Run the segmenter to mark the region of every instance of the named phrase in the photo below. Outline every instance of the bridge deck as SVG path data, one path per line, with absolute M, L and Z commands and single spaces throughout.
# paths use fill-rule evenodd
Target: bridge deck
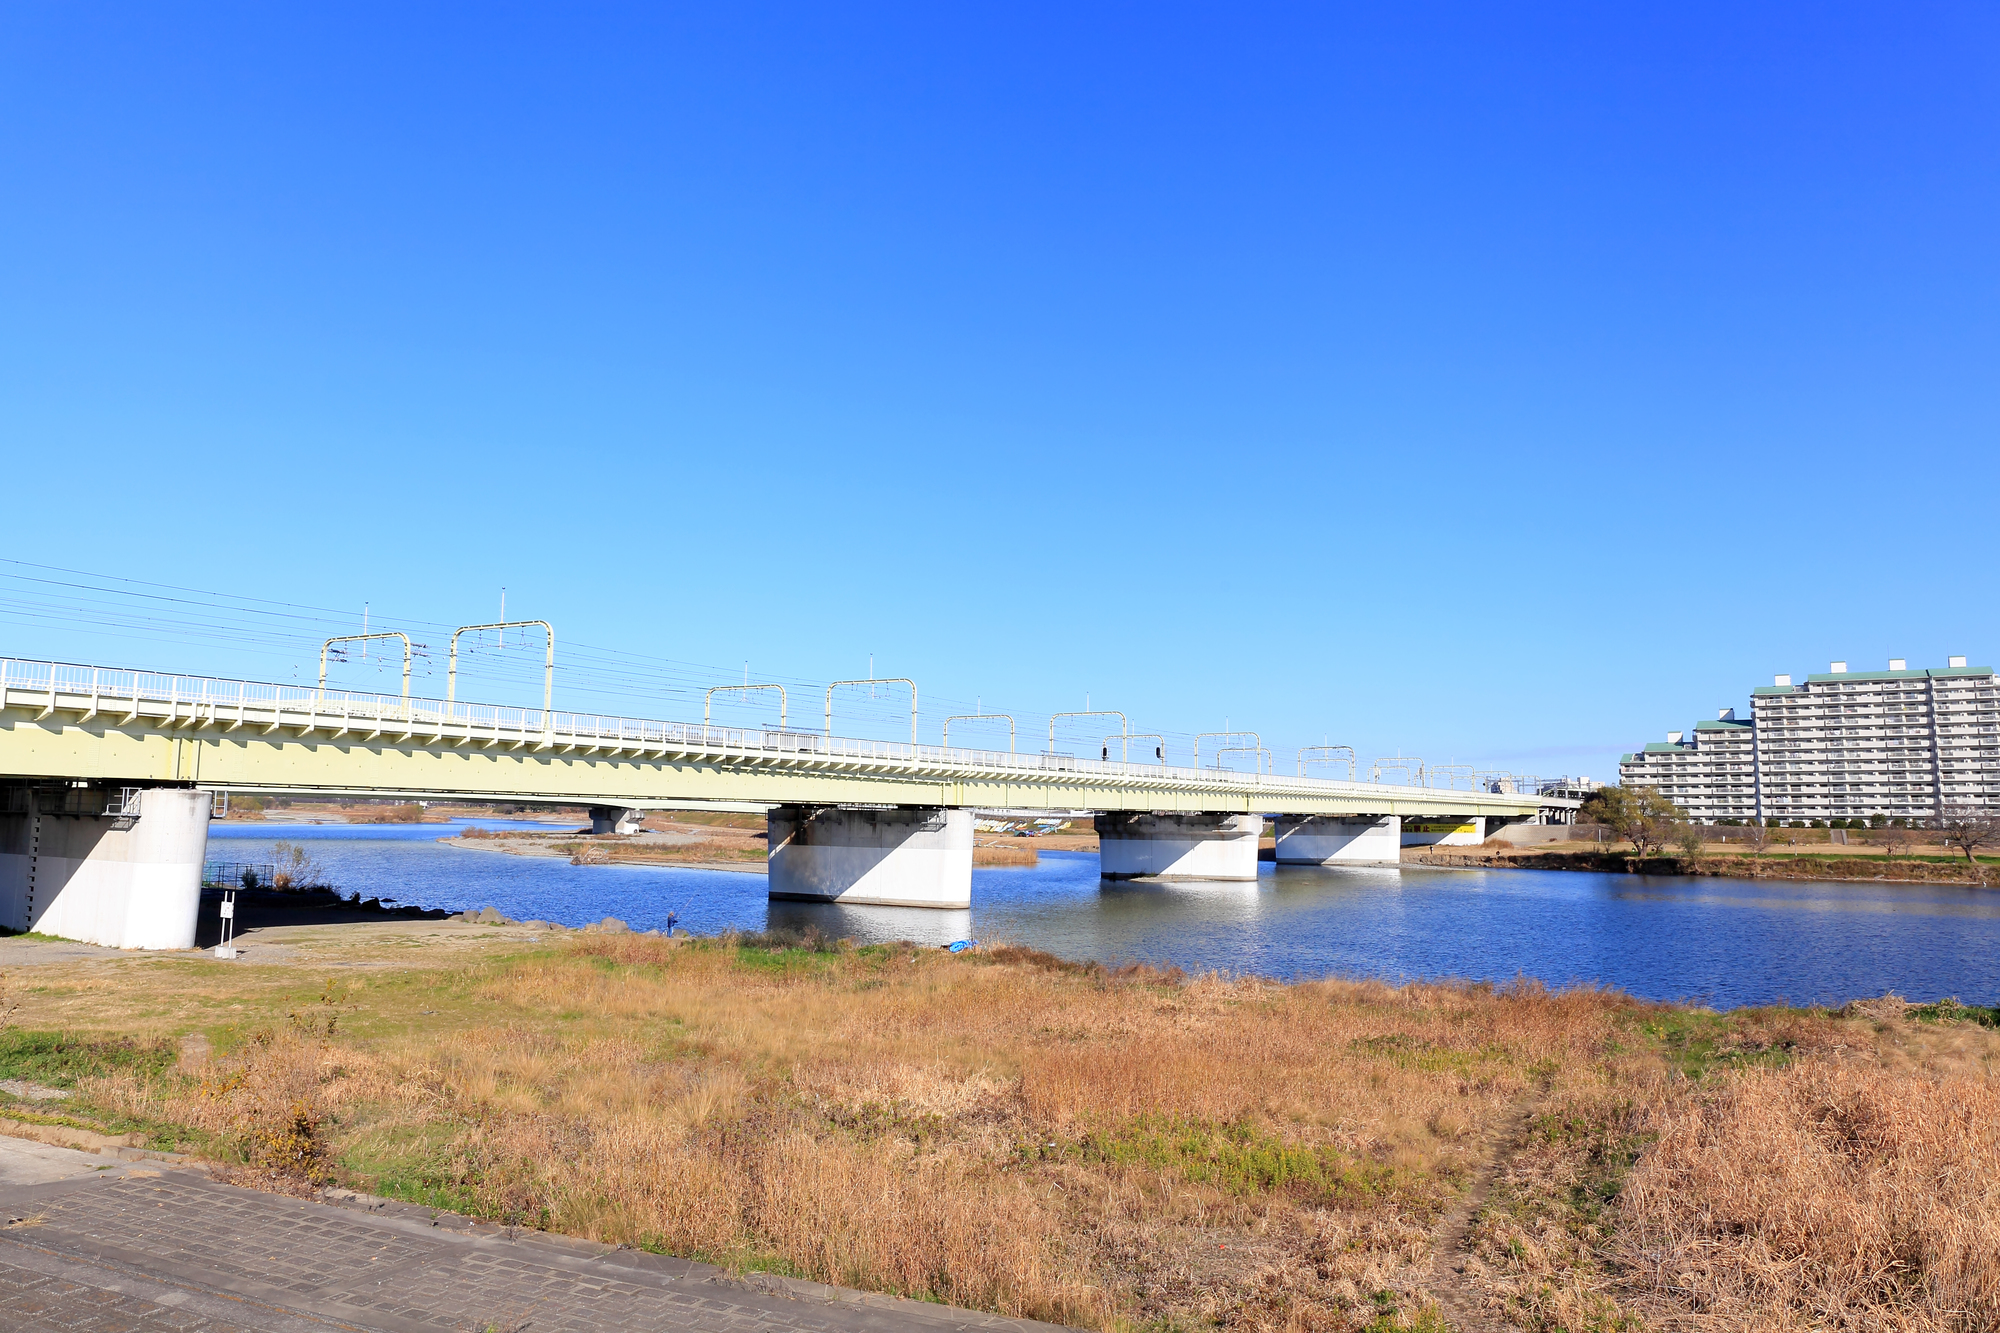
M 1356 782 L 862 740 L 801 732 L 721 727 L 0 658 L 0 777 L 138 784 L 172 782 L 227 792 L 348 794 L 380 797 L 554 801 L 659 808 L 694 802 L 835 804 L 1265 813 L 1525 816 L 1561 799 L 1522 794 Z

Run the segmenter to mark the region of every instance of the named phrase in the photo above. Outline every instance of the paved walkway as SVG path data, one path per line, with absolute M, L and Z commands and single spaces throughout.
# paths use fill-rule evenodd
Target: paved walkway
M 199 1169 L 105 1156 L 0 1137 L 0 1327 L 19 1333 L 122 1333 L 139 1330 L 188 1330 L 203 1333 L 323 1333 L 327 1329 L 483 1333 L 672 1329 L 740 1333 L 859 1333 L 866 1330 L 988 1330 L 992 1333 L 1050 1333 L 1052 1326 L 779 1279 L 732 1281 L 714 1267 L 534 1233 L 513 1232 L 433 1210 L 360 1197 L 337 1203 L 306 1201 L 218 1184 Z

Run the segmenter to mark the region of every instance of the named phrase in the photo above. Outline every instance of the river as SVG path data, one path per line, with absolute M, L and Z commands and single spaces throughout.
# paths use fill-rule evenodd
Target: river
M 487 828 L 541 827 L 508 820 L 472 820 L 444 826 L 217 824 L 211 828 L 210 860 L 267 862 L 278 839 L 305 843 L 342 891 L 451 910 L 492 906 L 512 917 L 580 925 L 612 915 L 641 930 L 662 927 L 670 910 L 694 933 L 811 925 L 865 942 L 903 939 L 936 944 L 966 938 L 1019 943 L 1067 957 L 1296 979 L 1333 975 L 1397 980 L 1451 977 L 1501 981 L 1524 975 L 1556 985 L 1596 981 L 1648 999 L 1694 1001 L 1722 1008 L 1775 1002 L 1832 1003 L 1893 991 L 1919 1001 L 1954 996 L 1972 1004 L 2000 1002 L 2000 892 L 1941 886 L 1640 876 L 1535 870 L 1307 869 L 1264 865 L 1256 883 L 1116 884 L 1100 879 L 1096 854 L 1043 851 L 1037 867 L 974 869 L 972 910 L 956 912 L 769 902 L 763 874 L 660 867 L 570 865 L 562 860 L 447 848 L 436 841 L 468 823 Z

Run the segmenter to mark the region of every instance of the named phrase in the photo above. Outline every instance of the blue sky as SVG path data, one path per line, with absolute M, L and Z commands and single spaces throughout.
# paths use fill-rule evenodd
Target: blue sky
M 1611 776 L 1617 753 L 1745 698 L 1773 672 L 2000 657 L 1993 614 L 1995 434 L 2000 416 L 2000 16 L 1990 5 L 1380 6 L 197 6 L 112 10 L 34 2 L 0 8 L 0 441 L 12 498 L 0 565 L 0 652 L 268 676 L 297 671 L 342 617 L 434 628 L 510 613 L 552 619 L 568 645 L 558 690 L 572 704 L 686 717 L 707 681 L 903 674 L 921 682 L 925 733 L 966 704 L 1039 718 L 1090 701 L 1151 732 L 1255 727 L 1272 747 L 1331 741 L 1521 771 Z M 197 634 L 105 609 L 34 564 L 288 604 L 226 613 L 181 593 Z M 538 694 L 520 645 L 486 657 L 488 693 Z M 853 726 L 895 734 L 894 706 L 878 700 Z

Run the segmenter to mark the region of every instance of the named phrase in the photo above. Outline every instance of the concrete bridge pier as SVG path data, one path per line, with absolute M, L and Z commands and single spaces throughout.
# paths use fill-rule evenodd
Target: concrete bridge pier
M 1255 881 L 1264 816 L 1258 814 L 1109 812 L 1096 815 L 1094 822 L 1100 842 L 1101 875 L 1106 879 L 1123 880 L 1141 878 Z
M 937 808 L 863 808 L 789 805 L 768 812 L 769 897 L 777 899 L 962 910 L 970 907 L 974 821 L 970 810 Z
M 124 949 L 184 949 L 193 948 L 212 797 L 205 791 L 157 787 L 142 792 L 136 814 L 104 815 L 105 792 L 88 789 L 18 789 L 8 811 L 0 816 L 0 923 L 16 931 L 33 931 Z
M 639 831 L 646 812 L 639 809 L 615 806 L 594 806 L 590 808 L 591 822 L 591 833 L 596 834 L 629 834 Z
M 1393 865 L 1400 861 L 1402 820 L 1396 815 L 1351 817 L 1308 815 L 1280 815 L 1276 821 L 1276 863 L 1283 865 Z

